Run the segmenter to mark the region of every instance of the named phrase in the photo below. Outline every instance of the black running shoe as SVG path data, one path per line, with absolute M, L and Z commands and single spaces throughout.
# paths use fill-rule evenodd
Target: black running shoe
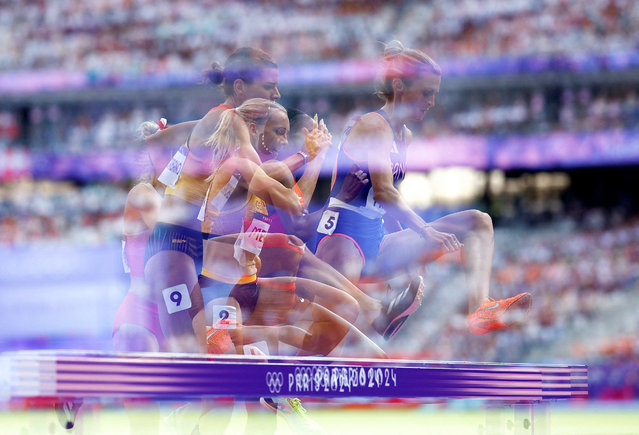
M 61 426 L 65 429 L 69 430 L 73 428 L 75 423 L 76 416 L 79 409 L 82 404 L 82 400 L 67 400 L 63 401 L 59 401 L 55 403 L 54 407 L 56 415 Z
M 378 333 L 383 336 L 385 340 L 391 339 L 401 328 L 409 316 L 417 310 L 421 304 L 423 296 L 423 278 L 420 276 L 415 276 L 411 281 L 407 288 L 389 302 L 382 307 L 382 312 L 378 318 L 374 320 L 373 326 Z

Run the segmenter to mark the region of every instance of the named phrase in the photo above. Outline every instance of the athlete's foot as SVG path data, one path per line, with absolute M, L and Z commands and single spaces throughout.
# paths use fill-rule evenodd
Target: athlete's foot
M 73 428 L 75 424 L 75 420 L 79 409 L 83 402 L 79 399 L 75 400 L 61 401 L 55 403 L 54 407 L 56 415 L 61 426 L 65 429 L 69 430 Z
M 309 417 L 307 411 L 302 405 L 300 399 L 296 398 L 267 398 L 263 397 L 259 399 L 263 405 L 272 411 L 282 415 L 286 420 L 292 431 L 299 435 L 314 434 L 321 434 L 323 431 L 320 425 Z
M 195 410 L 191 409 L 192 405 L 188 403 L 175 409 L 168 415 L 164 419 L 164 423 L 174 435 L 200 435 L 199 424 L 199 418 Z
M 476 311 L 468 316 L 468 324 L 470 332 L 477 335 L 480 335 L 494 331 L 508 328 L 523 323 L 532 304 L 532 295 L 525 292 L 507 299 L 495 300 L 491 298 L 485 300 Z
M 207 340 L 207 352 L 210 354 L 222 354 L 226 353 L 231 349 L 235 347 L 228 333 L 228 322 L 224 324 L 218 321 L 215 325 L 207 328 L 206 338 Z
M 372 325 L 377 332 L 387 340 L 395 336 L 401 328 L 409 316 L 417 310 L 421 304 L 423 296 L 423 278 L 420 276 L 415 276 L 411 281 L 407 288 L 394 298 L 387 303 L 383 304 L 381 314 L 373 321 Z

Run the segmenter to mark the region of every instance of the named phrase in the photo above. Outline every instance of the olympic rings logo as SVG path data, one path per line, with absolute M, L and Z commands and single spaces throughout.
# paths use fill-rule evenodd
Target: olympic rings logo
M 284 383 L 283 380 L 283 374 L 280 372 L 266 372 L 266 384 L 269 389 L 270 393 L 279 393 Z

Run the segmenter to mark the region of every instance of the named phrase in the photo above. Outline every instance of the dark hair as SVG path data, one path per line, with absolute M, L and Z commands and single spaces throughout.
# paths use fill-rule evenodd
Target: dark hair
M 393 79 L 398 78 L 409 84 L 411 80 L 425 75 L 432 74 L 441 76 L 442 72 L 439 66 L 431 57 L 419 50 L 407 48 L 406 49 L 400 41 L 394 40 L 385 45 L 382 69 L 379 77 L 375 86 L 375 94 L 386 101 L 392 101 L 394 97 L 392 85 Z
M 310 116 L 304 112 L 296 108 L 292 108 L 288 107 L 290 108 L 286 108 L 290 126 L 290 133 L 297 133 L 300 128 L 300 125 L 306 120 L 313 120 Z
M 261 76 L 263 70 L 267 68 L 277 68 L 277 65 L 269 54 L 260 49 L 249 47 L 241 47 L 234 51 L 227 59 L 223 67 L 219 62 L 213 62 L 209 70 L 204 72 L 204 77 L 213 84 L 222 86 L 224 92 L 226 96 L 232 96 L 234 93 L 233 85 L 236 79 L 240 79 L 249 84 Z

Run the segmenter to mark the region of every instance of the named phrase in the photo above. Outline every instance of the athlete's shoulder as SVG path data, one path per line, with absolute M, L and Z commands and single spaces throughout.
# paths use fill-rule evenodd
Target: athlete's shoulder
M 350 134 L 354 136 L 373 137 L 378 139 L 391 138 L 393 137 L 393 132 L 387 121 L 377 112 L 370 112 L 361 116 L 353 126 Z
M 137 209 L 143 209 L 158 204 L 161 200 L 161 196 L 150 183 L 139 183 L 131 188 L 127 196 L 127 205 Z
M 227 107 L 217 106 L 206 113 L 197 123 L 193 128 L 190 143 L 192 145 L 203 143 L 215 132 L 222 116 L 227 109 Z
M 356 124 L 364 125 L 370 128 L 374 128 L 382 130 L 390 130 L 390 127 L 386 119 L 378 112 L 368 112 L 360 117 Z
M 149 183 L 145 182 L 141 182 L 133 186 L 130 190 L 127 197 L 130 198 L 143 197 L 141 198 L 148 197 L 155 197 L 159 195 L 153 186 Z
M 405 137 L 407 145 L 408 143 L 409 145 L 413 138 L 413 134 L 411 130 L 407 127 L 405 127 Z

